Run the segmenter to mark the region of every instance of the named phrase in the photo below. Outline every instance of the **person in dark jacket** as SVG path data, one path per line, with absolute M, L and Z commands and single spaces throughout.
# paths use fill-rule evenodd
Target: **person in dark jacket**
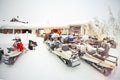
M 33 48 L 37 46 L 37 42 L 35 42 L 31 40 L 29 40 L 28 48 L 31 50 L 33 50 L 35 49 Z
M 29 40 L 28 48 L 31 50 L 33 50 L 33 44 L 32 40 Z

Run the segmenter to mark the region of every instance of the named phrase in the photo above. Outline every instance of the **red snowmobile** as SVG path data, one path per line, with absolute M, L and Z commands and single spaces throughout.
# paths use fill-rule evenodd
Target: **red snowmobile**
M 3 60 L 5 64 L 14 64 L 17 59 L 22 53 L 26 53 L 26 51 L 24 47 L 22 41 L 21 43 L 21 39 L 14 39 L 15 43 L 14 41 L 13 48 L 6 48 L 8 49 L 8 53 L 4 53 L 4 57 L 2 58 L 5 60 Z

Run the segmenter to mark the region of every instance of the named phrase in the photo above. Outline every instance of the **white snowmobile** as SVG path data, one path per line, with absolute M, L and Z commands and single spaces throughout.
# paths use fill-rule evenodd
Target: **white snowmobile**
M 98 55 L 98 49 L 95 50 L 95 48 L 91 48 L 90 50 L 90 47 L 87 47 L 82 45 L 82 48 L 81 45 L 78 46 L 78 47 L 80 50 L 79 54 L 82 60 L 83 59 L 84 60 L 99 71 L 106 76 L 108 76 L 117 65 L 118 58 L 114 56 L 110 55 L 108 55 L 104 57 L 103 57 L 100 55 Z M 100 53 L 101 52 L 105 51 L 103 49 L 99 49 Z
M 77 50 L 71 49 L 68 44 L 62 44 L 59 40 L 55 39 L 53 41 L 47 40 L 46 43 L 48 46 L 49 51 L 53 53 L 59 57 L 66 65 L 70 67 L 74 67 L 78 65 L 80 65 L 80 58 L 79 58 Z

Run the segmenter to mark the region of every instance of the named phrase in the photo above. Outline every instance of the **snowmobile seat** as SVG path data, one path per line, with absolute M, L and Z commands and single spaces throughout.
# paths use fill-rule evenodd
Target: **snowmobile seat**
M 94 55 L 96 52 L 96 48 L 92 47 L 94 46 L 88 45 L 87 44 L 86 51 L 86 52 L 90 54 L 90 55 Z
M 58 48 L 59 48 L 60 43 L 58 42 L 57 41 L 55 45 L 57 49 Z
M 5 54 L 6 56 L 13 57 L 18 55 L 22 53 L 22 51 L 14 51 L 9 54 Z
M 69 46 L 68 44 L 69 48 L 74 49 L 78 48 L 74 45 L 70 44 Z
M 68 51 L 69 49 L 69 47 L 67 46 L 62 46 L 62 50 L 64 51 Z

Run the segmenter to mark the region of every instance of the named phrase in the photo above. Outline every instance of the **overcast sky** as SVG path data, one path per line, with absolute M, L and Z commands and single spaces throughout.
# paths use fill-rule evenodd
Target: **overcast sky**
M 14 17 L 19 16 L 20 19 L 30 22 L 34 23 L 56 25 L 73 24 L 78 24 L 85 21 L 93 19 L 96 15 L 99 19 L 106 20 L 107 20 L 109 16 L 108 13 L 108 6 L 110 7 L 112 11 L 114 16 L 117 17 L 118 13 L 120 10 L 120 0 L 0 0 L 0 22 L 2 22 L 2 20 L 9 20 Z

